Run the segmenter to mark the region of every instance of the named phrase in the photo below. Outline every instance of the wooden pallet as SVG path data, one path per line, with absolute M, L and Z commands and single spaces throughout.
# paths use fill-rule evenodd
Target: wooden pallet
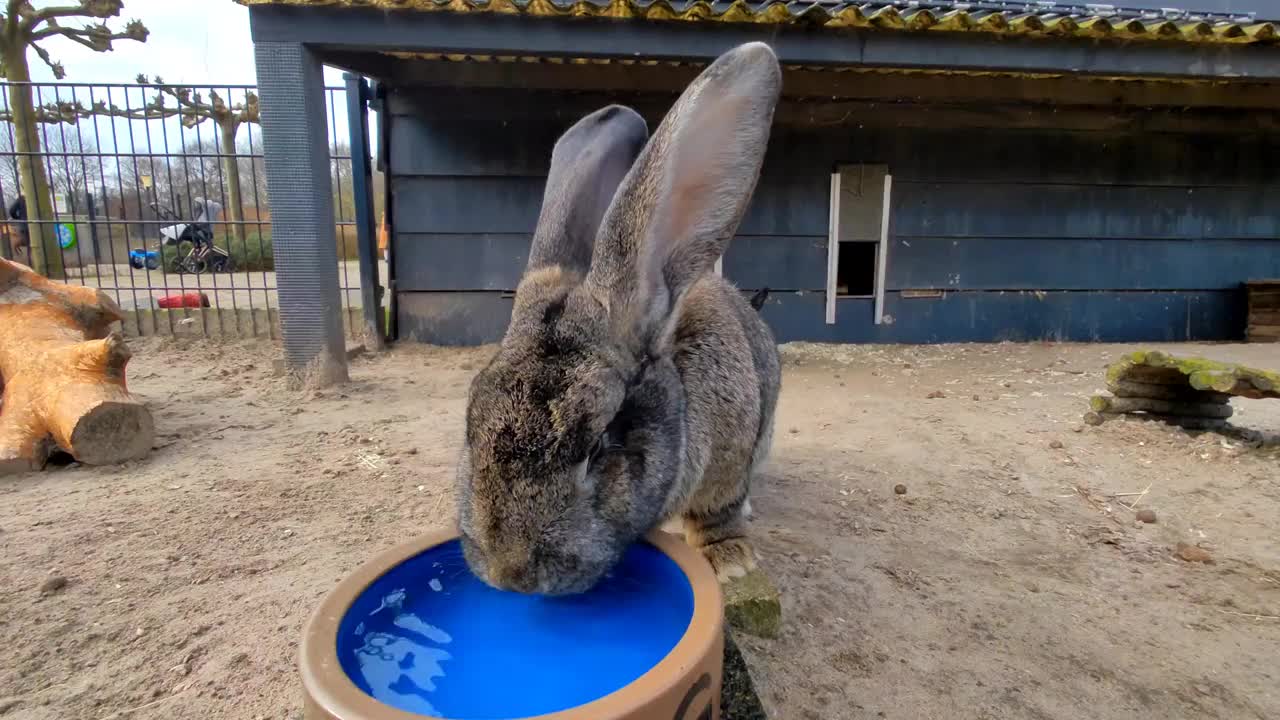
M 1249 342 L 1280 342 L 1280 279 L 1272 280 L 1255 280 L 1246 282 L 1245 286 L 1248 304 L 1248 316 L 1246 336 Z

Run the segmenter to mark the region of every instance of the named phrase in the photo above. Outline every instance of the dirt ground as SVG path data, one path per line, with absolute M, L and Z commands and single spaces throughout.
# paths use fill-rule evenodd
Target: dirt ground
M 982 346 L 880 347 L 789 346 L 773 458 L 756 484 L 754 530 L 763 562 L 784 592 L 784 632 L 777 640 L 741 639 L 764 702 L 775 718 L 1125 718 L 1277 718 L 1280 706 L 1280 448 L 1133 422 L 1081 426 L 1087 396 L 1102 388 L 1102 368 L 1127 347 L 1005 344 Z M 488 351 L 408 347 L 353 363 L 351 384 L 324 391 L 291 391 L 271 374 L 273 347 L 150 340 L 136 343 L 130 386 L 153 405 L 161 438 L 152 458 L 121 468 L 72 467 L 0 482 L 0 718 L 30 720 L 181 718 L 300 718 L 300 695 L 293 665 L 301 626 L 322 595 L 353 566 L 409 534 L 452 522 L 451 486 L 468 380 Z M 1223 359 L 1280 367 L 1276 346 L 1199 346 L 1183 349 Z M 1280 434 L 1280 401 L 1235 401 L 1239 425 Z M 1210 551 L 1214 564 L 1188 563 L 1173 556 L 1179 540 Z M 1157 512 L 1158 523 L 1138 526 L 1126 502 Z

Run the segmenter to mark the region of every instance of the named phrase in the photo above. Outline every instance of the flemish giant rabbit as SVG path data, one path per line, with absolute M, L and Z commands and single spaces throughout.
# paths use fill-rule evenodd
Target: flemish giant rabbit
M 686 90 L 648 141 L 646 124 L 633 110 L 613 105 L 577 122 L 557 141 L 527 268 L 516 293 L 511 323 L 495 357 L 472 381 L 457 486 L 464 556 L 475 573 L 494 587 L 529 593 L 564 594 L 589 590 L 619 559 L 627 546 L 671 517 L 683 518 L 686 540 L 705 554 L 722 580 L 745 572 L 756 562 L 744 528 L 751 474 L 768 452 L 780 380 L 778 350 L 769 329 L 737 289 L 710 271 L 734 234 L 758 179 L 782 79 L 776 56 L 765 44 L 736 47 L 708 67 Z

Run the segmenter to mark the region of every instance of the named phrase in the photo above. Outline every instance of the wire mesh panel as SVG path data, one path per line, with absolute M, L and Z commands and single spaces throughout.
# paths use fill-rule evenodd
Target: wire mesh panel
M 8 88 L 0 102 L 0 201 L 6 212 L 0 239 L 0 256 L 27 264 L 50 277 L 103 290 L 126 312 L 125 332 L 140 334 L 190 334 L 273 338 L 278 335 L 277 300 L 270 203 L 267 195 L 257 97 L 253 86 L 180 86 L 151 83 L 142 78 L 132 84 L 30 83 L 35 114 L 28 125 L 10 106 Z M 360 300 L 351 155 L 344 87 L 326 88 L 339 278 L 346 328 L 359 328 Z M 27 143 L 19 134 L 28 126 Z

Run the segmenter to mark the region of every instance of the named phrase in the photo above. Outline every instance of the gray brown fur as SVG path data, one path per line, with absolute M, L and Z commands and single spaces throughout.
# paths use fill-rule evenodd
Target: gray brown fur
M 628 545 L 673 516 L 683 517 L 687 540 L 706 554 L 723 579 L 755 564 L 744 528 L 751 474 L 768 453 L 780 380 L 778 351 L 767 325 L 737 289 L 709 271 L 734 234 L 757 181 L 780 88 L 780 70 L 773 52 L 758 42 L 729 51 L 691 84 L 647 143 L 639 115 L 623 108 L 607 108 L 579 121 L 557 144 L 529 266 L 517 290 L 511 323 L 497 354 L 472 383 L 457 490 L 464 553 L 476 574 L 498 588 L 558 595 L 587 590 L 615 564 Z

